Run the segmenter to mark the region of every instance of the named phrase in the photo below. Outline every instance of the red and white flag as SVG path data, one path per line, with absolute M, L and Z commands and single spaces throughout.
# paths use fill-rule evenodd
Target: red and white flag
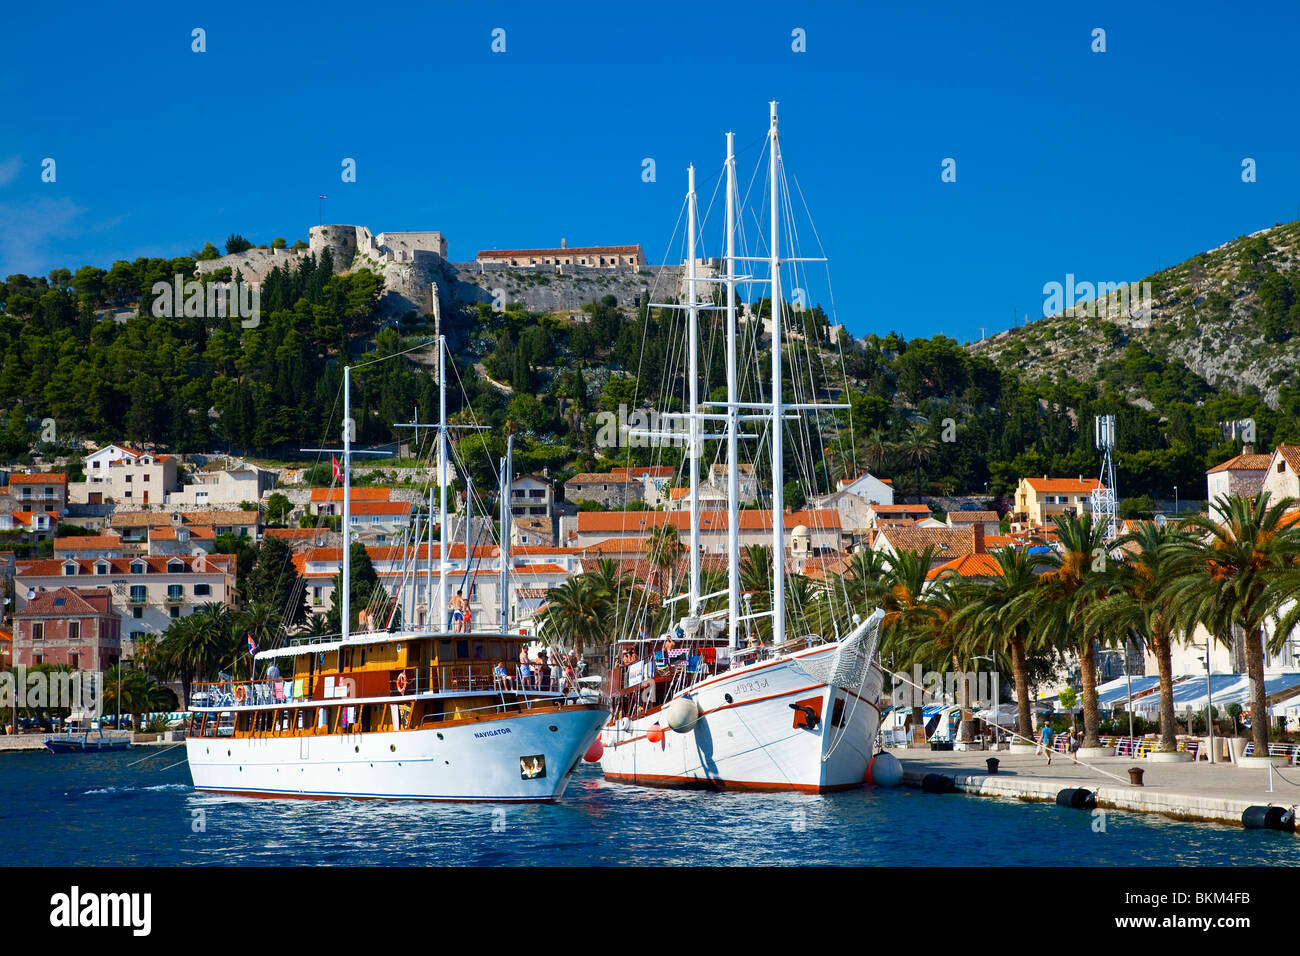
M 342 482 L 343 477 L 340 464 L 336 458 L 332 455 L 333 478 L 335 482 Z

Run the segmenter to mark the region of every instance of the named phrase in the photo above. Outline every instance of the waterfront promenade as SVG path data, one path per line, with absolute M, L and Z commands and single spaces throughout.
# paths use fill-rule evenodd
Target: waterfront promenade
M 1178 819 L 1241 824 L 1242 811 L 1251 806 L 1273 804 L 1285 806 L 1300 804 L 1300 767 L 1275 767 L 1272 776 L 1273 792 L 1269 793 L 1269 769 L 1243 769 L 1229 763 L 1159 763 L 1128 757 L 1105 757 L 1088 759 L 1087 764 L 1128 780 L 1128 768 L 1141 767 L 1144 786 L 1137 787 L 1076 763 L 1064 755 L 1055 755 L 1049 767 L 1041 755 L 978 751 L 969 752 L 890 749 L 902 764 L 906 786 L 920 787 L 924 775 L 934 773 L 952 777 L 959 792 L 975 795 L 1052 802 L 1062 788 L 1085 788 L 1095 792 L 1098 808 L 1163 814 Z M 998 774 L 988 774 L 986 760 L 993 755 L 999 760 Z

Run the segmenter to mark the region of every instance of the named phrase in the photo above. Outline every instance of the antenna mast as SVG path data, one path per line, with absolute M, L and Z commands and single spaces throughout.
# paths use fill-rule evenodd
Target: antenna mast
M 1102 462 L 1098 488 L 1091 492 L 1091 510 L 1093 525 L 1104 527 L 1107 542 L 1114 539 L 1118 533 L 1116 485 L 1113 458 L 1116 429 L 1114 415 L 1097 415 L 1095 419 L 1095 445 L 1102 453 Z

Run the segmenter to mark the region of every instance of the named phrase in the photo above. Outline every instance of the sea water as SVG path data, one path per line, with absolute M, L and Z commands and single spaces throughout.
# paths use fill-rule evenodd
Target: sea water
M 42 752 L 0 753 L 0 865 L 567 865 L 1082 865 L 1285 865 L 1300 860 L 1300 845 L 1292 835 L 1111 811 L 1099 814 L 1019 801 L 868 788 L 825 796 L 651 790 L 606 783 L 595 766 L 582 765 L 558 805 L 425 804 L 417 802 L 260 800 L 195 793 L 180 748 L 162 753 L 136 748 L 125 753 L 57 756 Z

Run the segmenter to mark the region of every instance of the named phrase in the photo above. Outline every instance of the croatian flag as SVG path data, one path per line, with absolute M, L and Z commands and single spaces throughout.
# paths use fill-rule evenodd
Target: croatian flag
M 332 462 L 333 476 L 335 482 L 341 482 L 343 479 L 342 472 L 338 461 L 333 455 L 331 458 Z
M 251 656 L 255 655 L 257 651 L 257 645 L 250 632 L 247 636 L 250 657 Z

